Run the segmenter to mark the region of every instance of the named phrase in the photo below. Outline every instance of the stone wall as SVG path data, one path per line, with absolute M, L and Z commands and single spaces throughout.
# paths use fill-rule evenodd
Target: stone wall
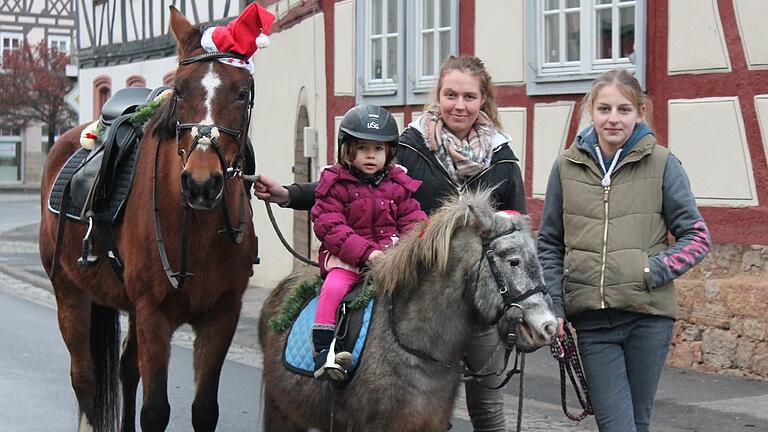
M 704 261 L 676 282 L 680 309 L 680 313 L 667 363 L 672 366 L 739 376 L 768 378 L 768 285 L 768 246 L 749 246 L 725 244 L 716 245 Z

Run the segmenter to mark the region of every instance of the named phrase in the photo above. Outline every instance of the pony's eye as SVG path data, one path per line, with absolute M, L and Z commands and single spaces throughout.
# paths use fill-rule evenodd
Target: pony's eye
M 509 265 L 512 267 L 517 267 L 520 265 L 521 261 L 519 257 L 514 257 L 509 260 Z

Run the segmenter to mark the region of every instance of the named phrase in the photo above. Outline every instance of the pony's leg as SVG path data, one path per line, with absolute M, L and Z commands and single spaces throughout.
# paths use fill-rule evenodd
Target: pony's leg
M 222 295 L 213 308 L 200 319 L 191 323 L 196 333 L 193 364 L 195 372 L 196 395 L 192 405 L 192 423 L 195 432 L 210 432 L 215 431 L 218 420 L 219 410 L 217 397 L 221 370 L 228 350 L 235 332 L 242 304 L 241 295 L 230 292 Z
M 95 369 L 90 350 L 90 310 L 91 302 L 85 294 L 74 288 L 64 287 L 59 283 L 54 283 L 54 290 L 56 294 L 58 322 L 61 334 L 70 355 L 70 367 L 71 383 L 78 402 L 79 414 L 78 431 L 83 432 L 93 431 L 96 388 L 96 382 Z
M 169 421 L 170 409 L 167 392 L 168 367 L 170 355 L 170 342 L 173 328 L 158 306 L 148 299 L 136 304 L 136 336 L 140 375 L 142 380 L 143 398 L 140 419 L 141 431 L 146 432 L 165 431 Z
M 122 415 L 121 432 L 135 432 L 136 396 L 139 379 L 138 357 L 136 335 L 136 316 L 132 312 L 129 316 L 129 329 L 123 343 L 123 348 L 120 360 L 120 379 L 122 386 L 123 411 Z

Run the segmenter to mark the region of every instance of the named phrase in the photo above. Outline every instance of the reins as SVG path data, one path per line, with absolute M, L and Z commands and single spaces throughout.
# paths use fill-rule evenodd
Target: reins
M 586 380 L 583 371 L 576 346 L 569 328 L 564 326 L 565 338 L 555 340 L 550 347 L 553 357 L 558 361 L 559 365 L 561 389 L 561 403 L 564 414 L 570 419 L 574 421 L 580 421 L 590 415 L 594 414 L 588 392 Z M 581 413 L 577 415 L 571 414 L 568 410 L 566 402 L 566 384 L 565 375 L 567 372 L 582 409 Z

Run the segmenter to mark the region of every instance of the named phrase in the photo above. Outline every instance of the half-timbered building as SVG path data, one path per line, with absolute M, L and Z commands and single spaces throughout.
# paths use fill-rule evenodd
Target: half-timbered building
M 710 227 L 716 247 L 704 263 L 677 283 L 682 313 L 670 360 L 675 365 L 711 370 L 723 369 L 768 377 L 768 323 L 761 308 L 768 302 L 768 76 L 768 47 L 764 41 L 768 2 L 761 0 L 257 0 L 277 16 L 269 47 L 255 55 L 256 104 L 250 131 L 257 153 L 258 171 L 286 183 L 317 180 L 320 168 L 334 160 L 337 127 L 345 111 L 362 101 L 387 106 L 403 128 L 421 113 L 443 58 L 448 54 L 469 53 L 481 57 L 497 83 L 501 118 L 523 170 L 527 202 L 534 226 L 538 224 L 550 168 L 556 156 L 588 121 L 581 111 L 581 99 L 599 73 L 620 66 L 634 72 L 653 101 L 652 123 L 659 139 L 683 161 L 703 214 Z M 130 85 L 157 86 L 171 81 L 176 62 L 168 29 L 167 1 L 80 1 L 79 20 L 81 120 L 94 118 L 109 92 Z M 262 263 L 254 274 L 254 284 L 269 287 L 291 270 L 294 260 L 281 246 L 259 202 L 254 203 Z M 280 209 L 275 211 L 280 228 L 299 253 L 312 255 L 314 239 L 306 213 Z M 192 2 L 173 1 L 194 23 L 215 22 L 236 15 L 245 5 L 227 1 Z
M 0 63 L 4 54 L 20 48 L 25 41 L 31 45 L 44 41 L 51 47 L 63 52 L 72 53 L 75 30 L 75 0 L 1 0 L 0 5 Z M 43 141 L 47 141 L 47 131 L 43 131 L 39 125 L 34 125 L 24 128 L 15 128 L 0 124 L 0 187 L 39 187 L 45 147 Z

